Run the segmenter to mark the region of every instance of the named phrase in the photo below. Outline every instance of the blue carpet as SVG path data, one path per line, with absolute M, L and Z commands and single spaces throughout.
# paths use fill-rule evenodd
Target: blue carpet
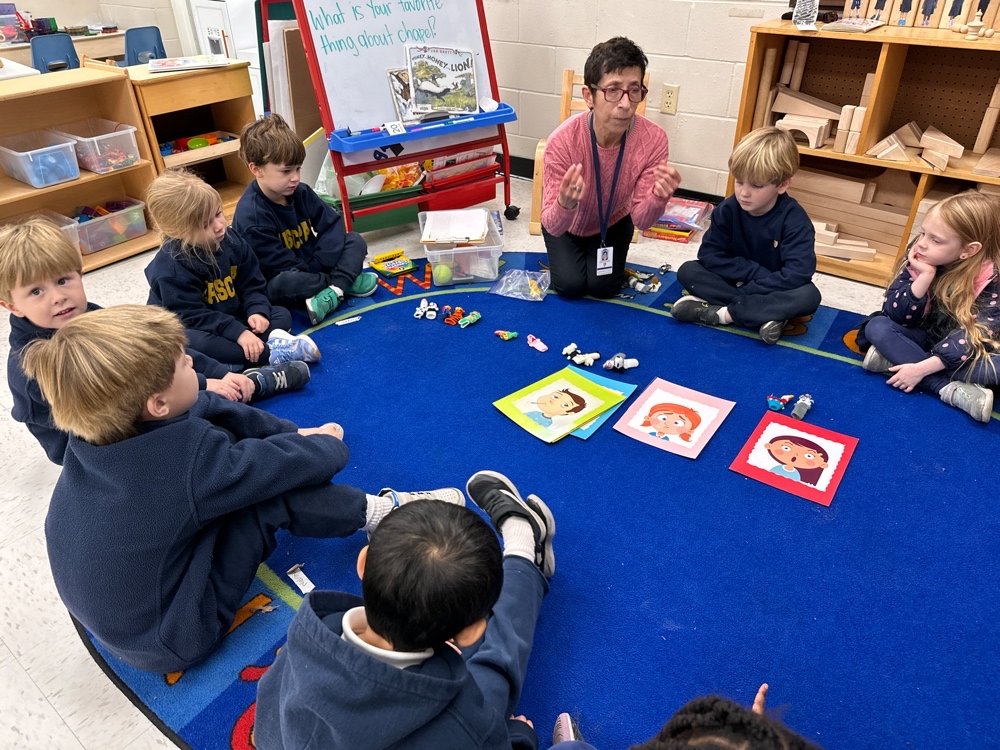
M 981 748 L 994 733 L 1000 608 L 996 482 L 997 424 L 981 425 L 927 395 L 899 393 L 863 369 L 844 337 L 860 316 L 823 307 L 800 334 L 767 348 L 753 334 L 676 323 L 664 305 L 681 294 L 671 273 L 660 293 L 630 300 L 568 302 L 551 295 L 540 304 L 487 295 L 485 286 L 422 290 L 407 280 L 403 298 L 380 290 L 369 300 L 354 300 L 338 317 L 362 314 L 362 321 L 343 327 L 327 325 L 313 334 L 325 354 L 306 390 L 267 402 L 269 410 L 307 426 L 331 420 L 342 423 L 353 458 L 337 479 L 371 491 L 461 485 L 478 468 L 495 468 L 547 501 L 558 519 L 557 572 L 541 616 L 521 707 L 544 736 L 559 711 L 572 711 L 598 749 L 622 748 L 651 736 L 674 710 L 694 696 L 716 691 L 748 704 L 761 681 L 770 682 L 770 711 L 829 750 L 913 747 Z M 255 680 L 272 659 L 299 599 L 283 572 L 299 562 L 317 586 L 359 591 L 353 562 L 364 541 L 360 534 L 347 540 L 317 541 L 285 536 L 251 591 L 274 610 L 253 610 L 208 663 L 170 679 L 140 674 L 108 659 L 113 677 L 171 732 L 193 748 L 247 747 Z M 737 403 L 697 461 L 651 449 L 604 426 L 587 442 L 569 436 L 550 446 L 525 433 L 491 406 L 492 401 L 566 365 L 559 351 L 570 342 L 608 357 L 621 350 L 641 364 L 616 378 L 644 387 L 657 376 Z M 861 439 L 831 507 L 825 508 L 746 478 L 727 468 L 765 412 L 768 393 L 805 393 L 815 398 L 807 422 Z M 431 294 L 436 302 L 480 310 L 483 320 L 466 330 L 412 317 L 418 300 Z M 525 345 L 530 332 L 551 347 L 542 354 Z M 492 333 L 501 328 L 520 332 L 520 338 L 504 343 Z M 525 265 L 524 255 L 507 253 L 508 268 Z

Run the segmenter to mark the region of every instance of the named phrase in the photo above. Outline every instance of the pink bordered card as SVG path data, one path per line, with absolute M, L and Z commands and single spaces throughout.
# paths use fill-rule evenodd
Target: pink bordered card
M 822 505 L 829 506 L 841 481 L 858 442 L 856 438 L 803 422 L 775 412 L 767 412 L 731 465 L 732 470 L 781 490 Z
M 653 380 L 614 426 L 615 430 L 641 442 L 692 459 L 697 457 L 736 403 L 703 393 L 658 378 Z

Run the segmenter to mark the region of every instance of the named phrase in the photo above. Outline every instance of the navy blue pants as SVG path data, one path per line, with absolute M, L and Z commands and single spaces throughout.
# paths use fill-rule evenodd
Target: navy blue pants
M 279 329 L 290 332 L 292 321 L 291 313 L 283 307 L 272 306 L 271 310 L 270 325 L 266 332 L 257 336 L 266 342 L 258 362 L 247 361 L 242 347 L 233 340 L 211 333 L 189 328 L 186 331 L 190 347 L 225 365 L 235 365 L 238 371 L 251 367 L 267 365 L 269 361 L 270 351 L 266 344 L 267 338 L 272 330 Z
M 922 329 L 903 327 L 882 314 L 869 320 L 864 329 L 865 336 L 882 356 L 894 364 L 921 362 L 931 356 L 930 349 L 933 343 Z M 943 387 L 953 380 L 958 380 L 989 387 L 1000 385 L 1000 355 L 993 354 L 988 360 L 979 360 L 974 363 L 969 362 L 956 369 L 948 369 L 923 377 L 916 389 L 937 395 Z
M 344 247 L 333 267 L 323 271 L 308 271 L 297 269 L 292 269 L 280 272 L 269 279 L 267 286 L 268 298 L 280 304 L 295 306 L 324 288 L 334 285 L 346 292 L 361 272 L 367 252 L 367 245 L 363 237 L 355 232 L 348 232 L 345 237 Z
M 596 235 L 583 237 L 567 233 L 555 237 L 542 228 L 542 232 L 548 256 L 552 288 L 563 297 L 578 298 L 588 295 L 600 298 L 609 298 L 620 292 L 623 284 L 626 259 L 634 228 L 631 217 L 627 215 L 609 228 L 606 241 L 607 246 L 613 248 L 612 273 L 601 276 L 596 275 L 600 236 Z
M 677 271 L 678 280 L 689 293 L 704 300 L 713 305 L 726 306 L 734 322 L 739 325 L 754 328 L 770 321 L 787 321 L 794 318 L 814 314 L 820 305 L 821 295 L 817 287 L 811 282 L 795 289 L 775 291 L 763 294 L 741 294 L 736 284 L 707 269 L 697 259 L 683 263 Z

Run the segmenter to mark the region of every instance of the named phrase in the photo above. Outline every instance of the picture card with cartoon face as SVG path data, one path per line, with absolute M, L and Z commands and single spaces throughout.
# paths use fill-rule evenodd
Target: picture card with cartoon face
M 784 416 L 775 412 L 767 412 L 729 469 L 784 491 L 825 506 L 830 505 L 859 439 Z
M 614 429 L 632 438 L 666 451 L 693 459 L 697 457 L 734 406 L 735 402 L 722 399 L 657 378 L 643 392 L 615 425 Z
M 566 367 L 494 402 L 494 406 L 517 424 L 533 435 L 548 443 L 555 442 L 624 400 L 625 394 L 603 386 L 584 376 L 573 368 Z

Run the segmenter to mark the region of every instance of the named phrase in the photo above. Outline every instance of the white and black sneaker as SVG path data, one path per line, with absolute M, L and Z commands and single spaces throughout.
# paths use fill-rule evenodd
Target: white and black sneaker
M 309 382 L 311 375 L 308 365 L 301 361 L 292 361 L 279 364 L 247 369 L 242 373 L 254 382 L 256 390 L 250 402 L 259 401 L 273 396 L 279 393 L 301 389 Z
M 977 421 L 985 423 L 990 422 L 993 406 L 994 395 L 991 390 L 982 386 L 960 381 L 951 381 L 942 388 L 939 393 L 940 399 L 945 403 L 966 412 Z

